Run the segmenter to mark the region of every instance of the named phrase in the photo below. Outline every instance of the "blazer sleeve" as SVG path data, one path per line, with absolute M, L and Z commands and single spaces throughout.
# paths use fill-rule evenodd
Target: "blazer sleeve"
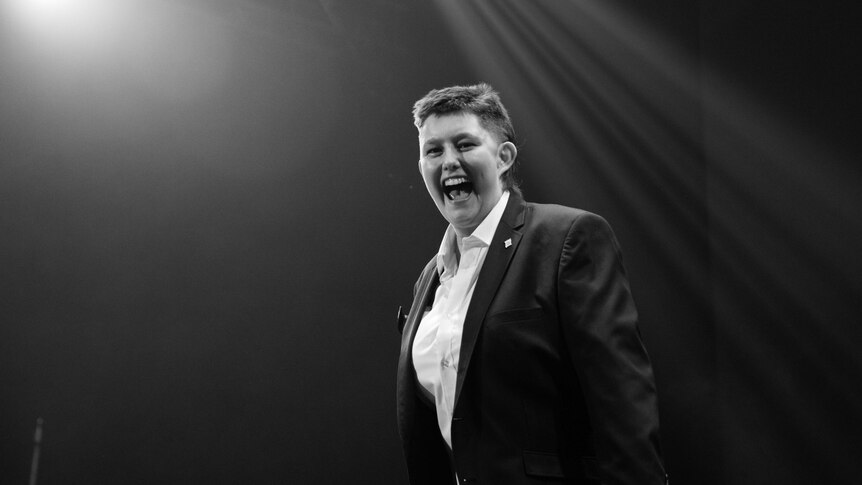
M 665 484 L 667 479 L 660 455 L 657 397 L 651 365 L 637 328 L 637 314 L 623 266 L 618 243 L 610 227 L 605 220 L 595 214 L 583 213 L 574 220 L 566 236 L 558 271 L 558 298 L 564 339 L 578 377 L 590 417 L 602 484 Z

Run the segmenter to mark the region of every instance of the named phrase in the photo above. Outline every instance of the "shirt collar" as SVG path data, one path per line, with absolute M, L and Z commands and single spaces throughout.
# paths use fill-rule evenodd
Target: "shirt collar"
M 461 239 L 461 245 L 468 241 L 489 247 L 506 207 L 509 197 L 509 191 L 504 191 L 501 197 L 496 204 L 476 229 L 468 236 Z M 443 275 L 447 269 L 452 272 L 457 266 L 457 259 L 459 240 L 451 223 L 447 228 L 440 246 L 437 256 L 437 267 L 439 275 Z

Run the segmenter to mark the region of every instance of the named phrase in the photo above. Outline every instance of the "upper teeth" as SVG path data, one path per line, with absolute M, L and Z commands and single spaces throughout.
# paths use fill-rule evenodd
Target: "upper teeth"
M 460 184 L 468 182 L 467 181 L 467 179 L 463 177 L 454 177 L 456 178 L 451 178 L 444 181 L 444 186 L 451 186 Z

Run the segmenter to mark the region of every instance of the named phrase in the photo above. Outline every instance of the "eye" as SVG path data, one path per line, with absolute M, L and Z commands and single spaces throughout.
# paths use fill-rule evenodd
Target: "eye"
M 477 145 L 473 142 L 467 141 L 463 142 L 459 142 L 457 146 L 460 151 L 464 151 L 469 150 L 476 146 Z
M 432 156 L 440 154 L 442 151 L 440 147 L 431 147 L 427 149 L 426 148 L 425 155 L 428 156 Z

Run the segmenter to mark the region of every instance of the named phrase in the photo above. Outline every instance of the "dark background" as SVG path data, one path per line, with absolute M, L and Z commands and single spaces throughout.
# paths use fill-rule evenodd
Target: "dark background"
M 418 152 L 409 107 L 432 87 L 487 81 L 499 88 L 522 139 L 520 174 L 527 199 L 577 206 L 605 215 L 621 242 L 660 391 L 664 451 L 673 482 L 693 484 L 851 483 L 860 476 L 862 385 L 858 325 L 862 311 L 860 111 L 857 16 L 847 7 L 772 1 L 566 1 L 246 0 L 66 0 L 34 12 L 21 0 L 1 0 L 0 50 L 0 484 L 27 483 L 36 419 L 46 419 L 39 483 L 62 483 L 403 483 L 405 476 L 394 417 L 394 375 L 399 342 L 394 316 L 398 304 L 409 305 L 413 281 L 438 244 L 446 224 L 428 199 L 416 167 Z

